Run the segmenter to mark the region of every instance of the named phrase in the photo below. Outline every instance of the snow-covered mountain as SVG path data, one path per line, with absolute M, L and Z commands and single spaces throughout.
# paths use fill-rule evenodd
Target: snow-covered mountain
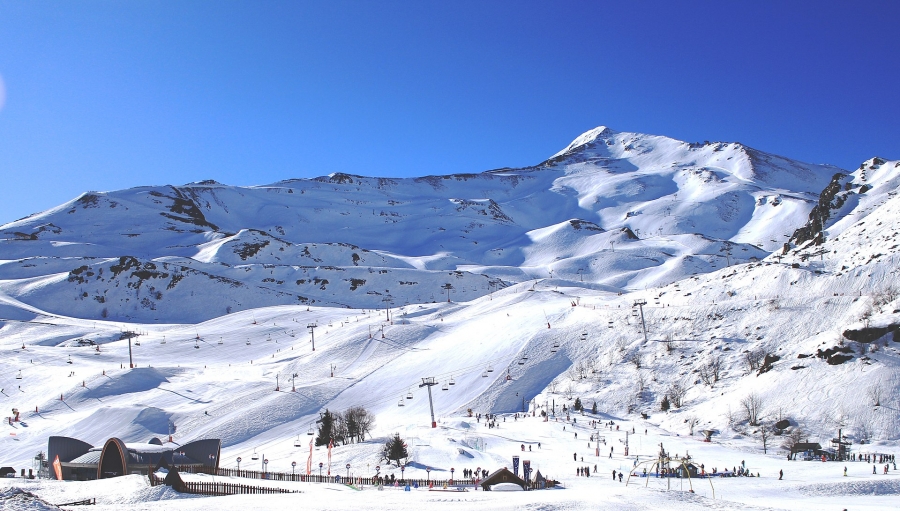
M 759 259 L 781 246 L 792 232 L 803 225 L 823 189 L 841 169 L 797 162 L 732 143 L 689 144 L 665 137 L 617 132 L 601 126 L 582 135 L 566 148 L 536 167 L 409 179 L 372 178 L 342 174 L 307 180 L 291 180 L 258 187 L 232 187 L 209 181 L 180 186 L 145 187 L 111 192 L 89 192 L 57 208 L 0 226 L 2 292 L 45 310 L 83 317 L 166 322 L 194 322 L 257 306 L 295 304 L 368 308 L 438 301 L 451 288 L 449 298 L 466 301 L 515 283 L 550 277 L 625 291 L 669 283 L 731 264 Z
M 896 396 L 900 390 L 900 305 L 897 274 L 900 261 L 900 162 L 873 158 L 854 171 L 800 163 L 733 144 L 689 144 L 666 138 L 597 128 L 538 166 L 474 174 L 393 180 L 341 175 L 243 189 L 210 183 L 89 194 L 52 210 L 1 227 L 0 306 L 0 383 L 9 402 L 30 413 L 2 447 L 10 460 L 28 460 L 56 433 L 98 442 L 112 429 L 129 442 L 164 433 L 169 420 L 178 424 L 178 441 L 211 436 L 222 438 L 225 459 L 261 448 L 281 471 L 304 451 L 292 438 L 306 432 L 321 411 L 363 404 L 377 416 L 377 436 L 429 422 L 429 405 L 420 378 L 433 375 L 447 391 L 435 389 L 435 412 L 446 428 L 469 408 L 482 412 L 558 411 L 577 397 L 588 406 L 596 401 L 601 419 L 628 420 L 670 435 L 687 435 L 687 421 L 716 432 L 713 442 L 725 449 L 762 456 L 758 432 L 783 419 L 776 444 L 793 431 L 826 445 L 840 427 L 860 451 L 892 452 L 900 441 Z M 432 437 L 417 449 L 418 458 L 459 463 L 454 445 Z M 341 463 L 377 463 L 363 447 L 348 447 L 337 452 Z M 751 424 L 740 403 L 750 396 L 759 397 L 762 426 Z M 139 332 L 132 371 L 123 329 Z M 681 404 L 661 412 L 662 398 L 677 395 Z M 482 466 L 503 460 L 478 453 Z M 315 351 L 311 351 L 309 325 L 315 323 Z

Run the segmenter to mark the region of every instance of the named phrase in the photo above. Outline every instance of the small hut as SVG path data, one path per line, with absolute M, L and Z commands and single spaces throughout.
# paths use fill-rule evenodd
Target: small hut
M 527 483 L 505 467 L 495 471 L 482 481 L 481 485 L 484 491 L 491 491 L 491 486 L 502 483 L 512 483 L 521 486 L 525 491 Z
M 532 488 L 539 489 L 547 489 L 547 479 L 541 474 L 540 470 L 537 470 L 534 477 L 532 484 Z

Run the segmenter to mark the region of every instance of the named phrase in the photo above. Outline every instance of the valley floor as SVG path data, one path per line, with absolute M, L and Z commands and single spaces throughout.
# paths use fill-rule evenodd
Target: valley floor
M 437 429 L 414 425 L 401 432 L 411 448 L 412 462 L 405 472 L 406 477 L 426 477 L 425 466 L 432 467 L 431 477 L 446 479 L 452 466 L 458 478 L 462 469 L 512 467 L 512 455 L 530 460 L 533 468 L 561 483 L 561 488 L 527 492 L 485 492 L 471 488 L 466 492 L 436 492 L 421 488 L 406 492 L 400 488 L 386 487 L 383 492 L 366 485 L 360 491 L 343 485 L 276 482 L 184 474 L 185 480 L 210 480 L 277 485 L 301 491 L 297 494 L 253 496 L 205 497 L 179 494 L 167 487 L 150 487 L 146 478 L 135 476 L 87 482 L 9 479 L 0 481 L 0 509 L 46 509 L 38 504 L 1 499 L 13 487 L 24 489 L 55 505 L 95 497 L 98 510 L 177 510 L 216 509 L 222 511 L 253 509 L 280 509 L 300 506 L 307 509 L 338 510 L 394 509 L 399 510 L 482 509 L 486 510 L 673 509 L 685 510 L 736 509 L 836 510 L 893 509 L 900 507 L 900 474 L 892 465 L 885 475 L 882 466 L 861 462 L 787 461 L 780 448 L 763 455 L 739 439 L 704 444 L 699 438 L 674 435 L 655 427 L 652 420 L 622 421 L 602 415 L 571 415 L 575 421 L 507 416 L 498 419 L 498 428 L 487 428 L 482 420 L 466 417 L 449 418 L 439 423 Z M 631 471 L 636 464 L 650 461 L 659 450 L 660 442 L 671 455 L 690 455 L 697 464 L 703 463 L 707 470 L 730 471 L 743 463 L 756 477 L 736 477 L 688 480 L 633 477 L 628 481 L 613 480 L 612 471 Z M 344 476 L 346 463 L 351 463 L 351 476 L 373 476 L 383 438 L 334 448 L 332 472 Z M 267 446 L 276 458 L 278 450 L 290 451 L 294 439 Z M 384 465 L 381 475 L 401 477 L 397 467 Z M 234 467 L 233 453 L 223 452 L 223 466 Z M 324 449 L 315 449 L 312 466 L 325 459 Z M 596 456 L 596 442 L 587 443 L 592 434 L 600 435 L 600 456 Z M 590 477 L 576 476 L 578 467 L 589 467 Z M 629 434 L 629 457 L 623 456 L 626 430 Z M 305 459 L 297 459 L 298 467 L 305 465 Z M 641 474 L 643 465 L 637 464 L 636 473 Z M 472 448 L 483 442 L 484 450 Z M 604 425 L 611 419 L 615 426 Z

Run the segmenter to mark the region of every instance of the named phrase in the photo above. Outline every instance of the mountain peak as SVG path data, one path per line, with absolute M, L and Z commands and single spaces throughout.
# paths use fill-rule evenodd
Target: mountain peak
M 552 159 L 570 152 L 594 142 L 598 139 L 608 137 L 615 134 L 616 132 L 605 126 L 599 126 L 587 131 L 575 138 L 567 147 L 550 157 Z

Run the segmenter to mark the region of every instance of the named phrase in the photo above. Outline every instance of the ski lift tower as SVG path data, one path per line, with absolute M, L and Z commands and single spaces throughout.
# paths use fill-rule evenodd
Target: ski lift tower
M 309 330 L 311 335 L 312 351 L 315 351 L 314 336 L 314 329 L 318 327 L 315 323 L 311 323 L 306 326 Z
M 419 385 L 419 387 L 428 387 L 429 402 L 431 415 L 431 422 L 432 428 L 436 428 L 436 423 L 434 415 L 432 398 L 431 387 L 437 384 L 434 377 L 422 377 L 422 384 Z
M 646 300 L 640 299 L 634 301 L 634 307 L 639 307 L 644 340 L 646 343 L 648 339 L 647 335 L 647 331 L 644 318 L 643 309 L 643 305 L 647 304 Z

